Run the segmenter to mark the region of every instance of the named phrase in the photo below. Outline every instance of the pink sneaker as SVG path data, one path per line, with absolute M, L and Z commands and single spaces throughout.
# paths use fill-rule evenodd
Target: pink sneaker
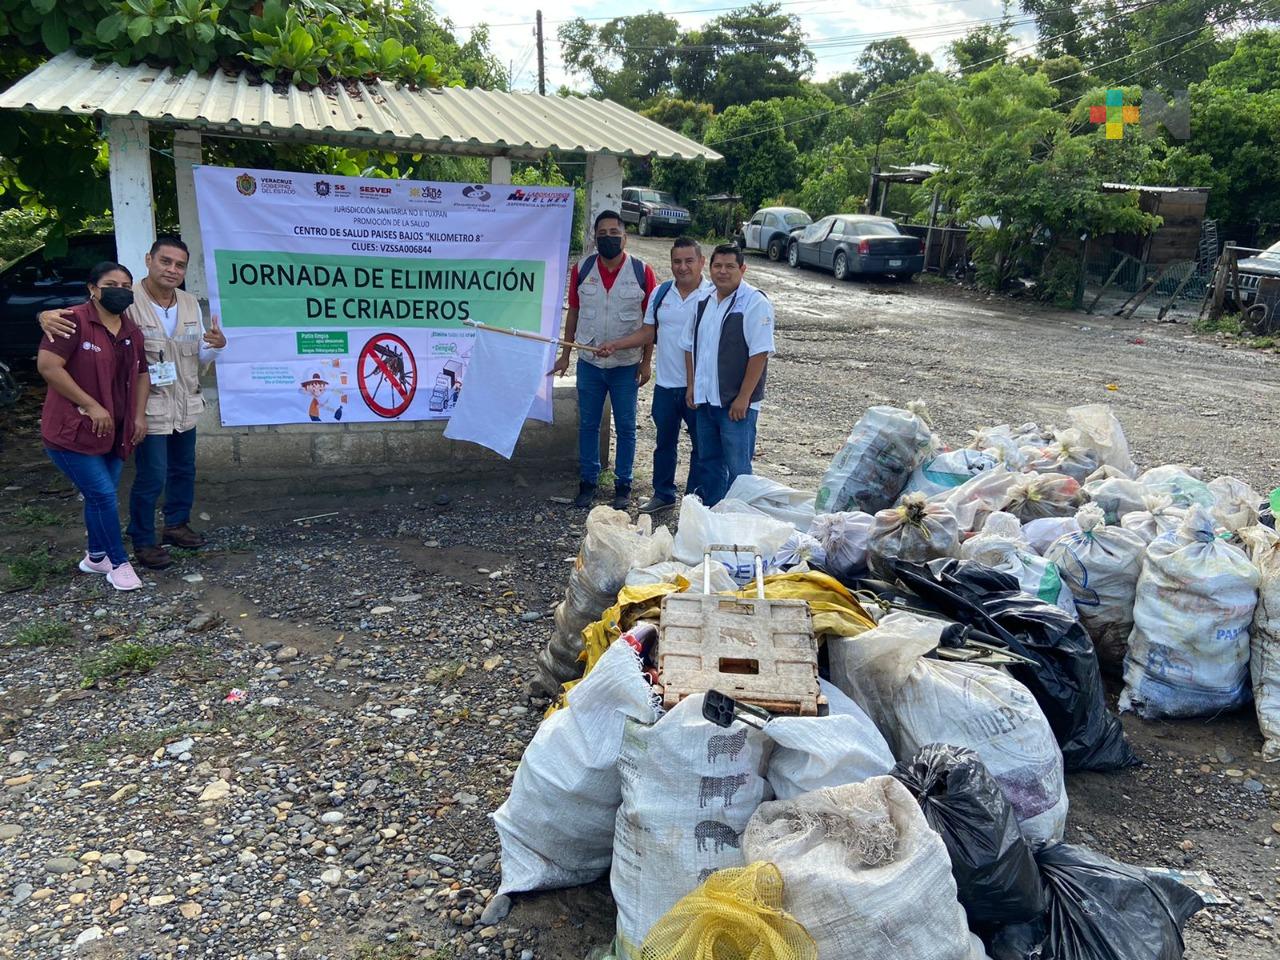
M 110 574 L 112 567 L 109 559 L 105 555 L 102 559 L 95 561 L 91 559 L 87 552 L 79 564 L 79 570 L 85 573 L 102 574 Z
M 130 563 L 126 562 L 108 571 L 106 577 L 109 583 L 118 591 L 132 591 L 140 588 L 142 583 Z

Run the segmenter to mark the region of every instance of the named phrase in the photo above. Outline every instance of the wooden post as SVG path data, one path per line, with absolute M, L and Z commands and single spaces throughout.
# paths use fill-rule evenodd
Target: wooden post
M 1226 281 L 1229 273 L 1228 262 L 1231 256 L 1232 244 L 1227 244 L 1220 255 L 1215 273 L 1213 295 L 1208 319 L 1210 323 L 1216 322 L 1221 316 L 1223 312 L 1226 290 Z
M 1129 257 L 1122 252 L 1116 251 L 1121 258 L 1085 312 L 1091 314 L 1098 304 L 1104 293 L 1114 281 L 1118 274 L 1128 261 Z
M 1085 286 L 1087 257 L 1090 237 L 1086 233 L 1081 242 L 1081 250 L 1076 288 L 1073 300 L 1073 309 L 1078 310 L 1083 306 L 1083 302 Z
M 199 300 L 208 300 L 208 292 L 204 254 L 194 184 L 194 167 L 202 163 L 202 142 L 200 132 L 181 129 L 174 133 L 173 153 L 175 170 L 175 185 L 181 235 L 190 252 L 185 281 L 185 289 Z
M 131 270 L 139 281 L 146 273 L 145 256 L 156 236 L 155 225 L 149 130 L 147 122 L 138 118 L 108 117 L 104 121 L 109 150 L 109 167 L 113 217 L 118 260 Z
M 929 272 L 929 259 L 933 243 L 934 230 L 937 220 L 939 193 L 936 188 L 932 197 L 929 221 L 926 234 L 923 261 L 923 272 Z M 939 264 L 939 273 L 943 272 Z

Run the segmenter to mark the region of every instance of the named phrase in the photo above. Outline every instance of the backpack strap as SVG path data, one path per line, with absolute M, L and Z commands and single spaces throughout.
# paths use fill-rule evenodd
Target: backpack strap
M 636 281 L 639 287 L 643 290 L 645 285 L 646 272 L 647 266 L 645 262 L 633 256 L 627 257 L 631 262 Z
M 584 283 L 586 278 L 593 270 L 598 259 L 597 254 L 593 253 L 584 258 L 579 262 L 578 267 L 577 278 L 579 288 Z
M 653 308 L 654 324 L 655 328 L 659 325 L 658 312 L 663 300 L 674 284 L 674 280 L 667 280 L 660 284 L 655 291 L 653 299 Z

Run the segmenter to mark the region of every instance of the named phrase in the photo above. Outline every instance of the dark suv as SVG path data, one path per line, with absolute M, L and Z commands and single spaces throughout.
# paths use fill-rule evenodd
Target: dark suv
M 90 268 L 100 262 L 116 260 L 115 237 L 109 234 L 87 234 L 69 238 L 67 251 L 59 256 L 49 256 L 44 246 L 16 260 L 0 272 L 0 358 L 22 360 L 34 357 L 38 349 L 41 333 L 35 318 L 42 310 L 80 304 L 87 299 L 87 279 Z
M 649 188 L 634 187 L 623 189 L 621 214 L 624 224 L 635 224 L 640 236 L 650 236 L 665 232 L 678 234 L 687 229 L 691 222 L 690 212 L 678 203 L 672 194 Z

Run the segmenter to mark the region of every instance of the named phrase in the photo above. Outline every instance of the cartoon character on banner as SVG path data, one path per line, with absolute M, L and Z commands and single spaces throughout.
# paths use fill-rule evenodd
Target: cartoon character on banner
M 343 407 L 349 399 L 345 393 L 339 394 L 336 406 L 332 399 L 326 395 L 329 391 L 330 381 L 324 379 L 320 372 L 314 372 L 310 378 L 301 382 L 299 386 L 300 391 L 311 397 L 307 411 L 309 419 L 313 422 L 322 422 L 321 410 L 333 411 L 333 420 L 338 421 L 342 419 Z M 340 373 L 341 386 L 346 386 L 348 378 L 347 374 Z M 332 367 L 340 369 L 339 360 L 333 360 Z

